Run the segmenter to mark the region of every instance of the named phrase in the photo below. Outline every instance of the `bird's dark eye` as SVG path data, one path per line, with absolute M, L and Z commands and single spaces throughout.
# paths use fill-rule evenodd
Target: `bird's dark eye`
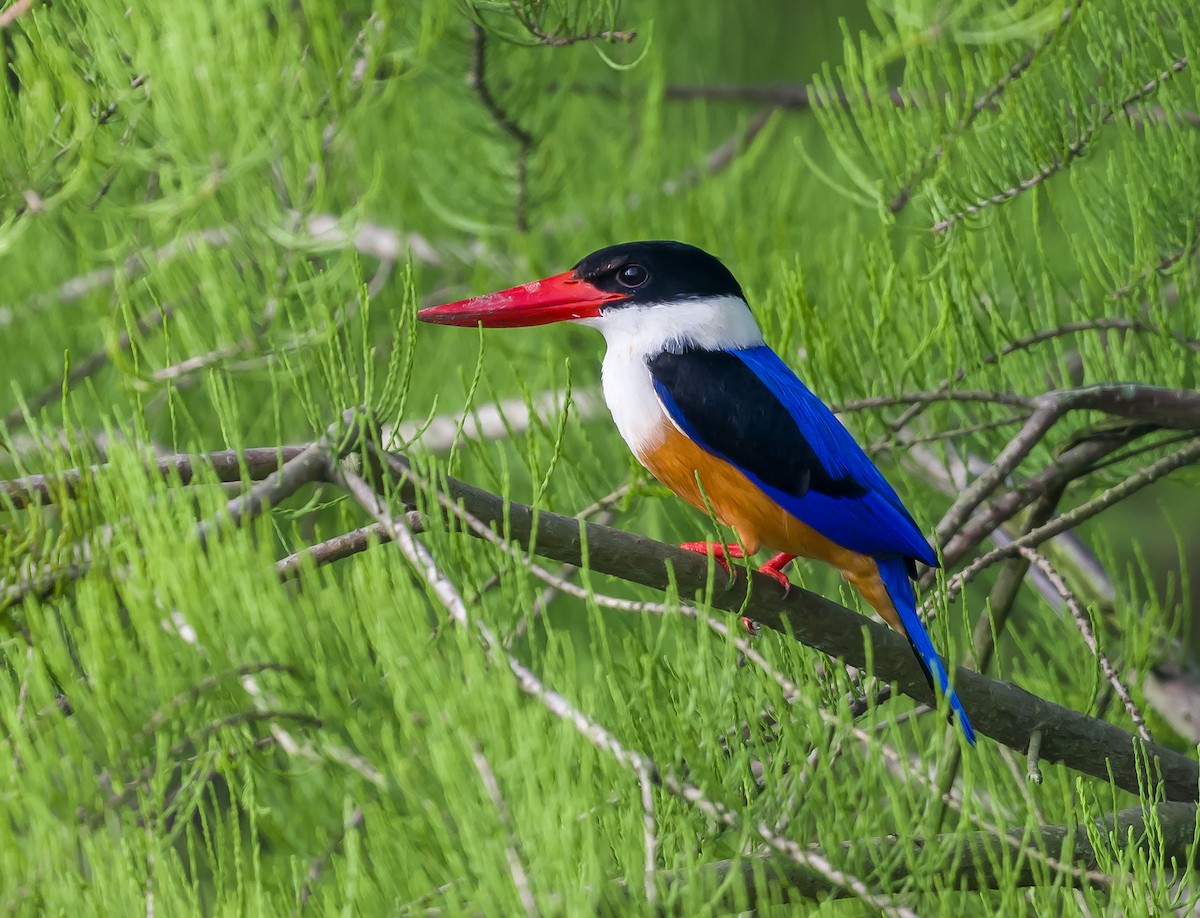
M 616 275 L 618 283 L 627 288 L 637 288 L 642 286 L 648 281 L 650 276 L 648 270 L 642 266 L 637 264 L 630 264 L 624 266 L 618 270 Z

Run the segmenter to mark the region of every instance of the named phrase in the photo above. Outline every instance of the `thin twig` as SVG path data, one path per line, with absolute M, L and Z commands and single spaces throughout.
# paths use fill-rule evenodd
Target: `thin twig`
M 390 530 L 379 523 L 353 530 L 304 548 L 285 557 L 276 562 L 276 573 L 283 582 L 300 577 L 307 563 L 318 568 L 345 559 L 390 539 Z M 420 514 L 416 511 L 411 511 L 407 514 L 409 527 L 415 532 L 420 532 L 422 524 Z
M 1052 459 L 1043 469 L 1014 485 L 1011 490 L 995 498 L 966 521 L 957 533 L 942 545 L 942 563 L 947 568 L 953 567 L 1003 524 L 1051 490 L 1070 483 L 1092 471 L 1097 463 L 1128 443 L 1144 435 L 1155 428 L 1143 425 L 1105 431 L 1072 446 Z M 931 571 L 921 578 L 922 586 L 929 586 Z
M 522 861 L 519 840 L 513 828 L 512 821 L 495 775 L 482 749 L 476 743 L 472 758 L 477 771 L 496 811 L 506 838 L 505 850 L 509 868 L 519 900 L 526 915 L 532 918 L 538 914 L 538 908 L 531 889 L 527 872 Z
M 253 447 L 218 451 L 196 455 L 182 454 L 161 457 L 146 466 L 145 473 L 167 482 L 177 477 L 180 486 L 190 486 L 203 474 L 212 474 L 219 483 L 235 483 L 243 480 L 258 481 L 264 479 L 301 454 L 308 446 Z M 93 485 L 94 479 L 106 472 L 109 465 L 96 465 L 42 475 L 34 475 L 0 482 L 0 511 L 10 508 L 19 510 L 29 506 L 46 505 L 77 499 L 83 490 Z
M 1005 565 L 995 583 L 988 604 L 988 613 L 978 619 L 973 636 L 975 667 L 980 672 L 987 672 L 993 657 L 997 640 L 1004 631 L 1029 568 L 1028 561 L 1023 558 L 1013 558 Z M 1025 528 L 1026 532 L 1044 525 L 1053 515 L 1066 489 L 1066 484 L 1060 484 L 1042 494 L 1031 509 Z
M 518 144 L 516 163 L 517 197 L 515 208 L 515 224 L 519 232 L 526 232 L 529 228 L 529 201 L 528 163 L 535 142 L 534 137 L 517 123 L 495 98 L 487 81 L 486 66 L 487 35 L 479 24 L 472 22 L 473 46 L 472 64 L 469 76 L 469 83 L 494 122 Z
M 749 119 L 747 123 L 732 134 L 706 156 L 702 167 L 692 167 L 677 177 L 663 182 L 662 191 L 664 195 L 671 196 L 698 183 L 703 178 L 718 175 L 731 165 L 741 153 L 745 152 L 769 122 L 774 110 L 770 105 L 762 109 Z
M 448 513 L 462 521 L 474 535 L 491 543 L 514 560 L 518 561 L 531 573 L 554 589 L 585 601 L 593 601 L 603 607 L 625 612 L 646 613 L 663 616 L 677 612 L 704 623 L 709 629 L 731 641 L 740 652 L 780 686 L 786 699 L 794 699 L 801 694 L 796 685 L 762 656 L 747 640 L 734 634 L 725 622 L 682 602 L 675 608 L 662 603 L 638 601 L 605 596 L 579 586 L 547 570 L 524 556 L 468 510 L 439 490 L 436 495 L 438 501 Z M 406 474 L 416 487 L 427 487 L 420 477 L 409 468 Z
M 205 694 L 230 679 L 241 679 L 269 672 L 298 675 L 293 667 L 273 661 L 245 664 L 210 675 L 201 680 L 156 709 L 144 725 L 132 738 L 134 742 L 147 740 L 161 727 L 167 722 L 169 716 L 186 706 L 192 705 Z
M 880 882 L 899 884 L 911 879 L 917 881 L 914 888 L 925 890 L 924 877 L 913 873 L 922 853 L 935 853 L 944 868 L 938 875 L 939 889 L 968 891 L 1038 887 L 1046 882 L 1041 859 L 1028 857 L 1029 853 L 1045 851 L 1061 852 L 1070 861 L 1062 872 L 1102 891 L 1113 887 L 1113 878 L 1098 872 L 1112 863 L 1112 851 L 1133 852 L 1182 865 L 1191 857 L 1197 808 L 1191 803 L 1164 803 L 1147 810 L 1139 805 L 1086 825 L 1054 824 L 1030 828 L 1020 825 L 1006 831 L 954 832 L 927 838 L 888 836 L 847 841 L 842 848 L 878 868 Z M 659 879 L 665 890 L 691 889 L 696 883 L 722 891 L 707 904 L 712 912 L 754 911 L 761 905 L 847 897 L 846 890 L 830 890 L 824 878 L 795 867 L 765 853 L 661 872 Z
M 284 466 L 227 503 L 223 513 L 198 524 L 195 535 L 202 550 L 211 538 L 222 529 L 239 527 L 260 515 L 270 506 L 279 504 L 306 484 L 326 479 L 334 459 L 327 437 L 322 437 L 288 462 Z
M 1015 185 L 953 213 L 948 217 L 934 224 L 930 229 L 934 234 L 943 232 L 969 216 L 975 215 L 988 207 L 998 205 L 1010 200 L 1042 183 L 1066 167 L 1082 154 L 1100 128 L 1111 121 L 1119 113 L 1152 93 L 1163 83 L 1187 67 L 1189 60 L 1185 57 L 1173 61 L 1168 68 L 1113 107 L 1104 112 L 1098 120 L 1081 132 L 1078 138 L 1067 146 L 1065 155 L 1045 166 L 1032 176 L 1019 182 Z
M 943 136 L 941 141 L 913 173 L 908 176 L 900 189 L 889 202 L 889 209 L 897 214 L 909 201 L 918 182 L 927 176 L 945 154 L 950 144 L 967 131 L 981 113 L 992 106 L 1001 94 L 1027 71 L 1039 53 L 1045 50 L 1066 28 L 1073 16 L 1082 5 L 1083 0 L 1073 0 L 1064 10 L 1058 22 L 1043 36 L 1042 40 L 1009 68 L 1004 75 L 983 94 L 977 98 L 973 104 Z
M 1003 405 L 1016 408 L 1032 409 L 1036 407 L 1034 398 L 1011 393 L 987 390 L 936 390 L 930 391 L 903 393 L 896 395 L 876 396 L 849 400 L 837 406 L 833 410 L 839 413 L 881 408 L 912 405 L 924 405 L 940 402 L 977 402 Z
M 654 782 L 652 774 L 644 768 L 637 770 L 643 813 L 643 832 L 644 854 L 643 885 L 644 892 L 648 904 L 655 905 L 657 898 L 657 852 L 658 844 L 654 797 Z
M 139 318 L 132 333 L 128 330 L 122 331 L 111 345 L 106 344 L 71 366 L 64 380 L 53 383 L 24 401 L 24 404 L 15 408 L 0 422 L 0 426 L 12 431 L 23 426 L 30 415 L 62 398 L 63 394 L 108 365 L 116 354 L 125 352 L 131 348 L 135 336 L 145 336 L 164 324 L 173 313 L 174 307 L 168 305 L 151 311 Z
M 576 518 L 598 522 L 603 525 L 609 525 L 615 517 L 612 507 L 623 499 L 632 488 L 632 484 L 628 482 L 619 486 L 611 492 L 577 513 Z M 559 590 L 554 586 L 547 586 L 534 601 L 529 615 L 521 618 L 517 623 L 509 642 L 524 637 L 528 630 L 530 622 L 540 617 Z M 557 573 L 558 578 L 566 580 L 579 570 L 578 566 L 568 564 L 561 567 Z
M 1012 556 L 1027 547 L 1034 547 L 1076 526 L 1145 487 L 1181 468 L 1200 462 L 1200 439 L 1196 439 L 1180 449 L 1162 458 L 1088 501 L 1057 517 L 1046 524 L 984 554 L 948 582 L 948 600 L 954 600 L 965 584 L 984 569 L 998 561 Z
M 1027 546 L 1022 546 L 1019 550 L 1021 555 L 1044 574 L 1059 593 L 1071 614 L 1080 633 L 1104 675 L 1121 701 L 1143 740 L 1152 742 L 1153 738 L 1138 707 L 1132 698 L 1130 691 L 1100 647 L 1090 621 L 1077 597 L 1064 580 L 1045 557 Z
M 1164 335 L 1164 329 L 1141 320 L 1118 317 L 1102 317 L 1068 323 L 1034 332 L 1011 341 L 980 359 L 973 368 L 997 364 L 1002 358 L 1028 349 L 1042 343 L 1072 334 L 1091 331 L 1124 330 Z M 923 402 L 913 404 L 888 425 L 894 430 L 898 430 L 908 424 L 931 403 Z M 965 379 L 969 370 L 965 367 L 960 369 L 951 377 L 946 378 L 937 386 L 938 391 L 948 390 L 950 386 Z M 1200 352 L 1200 339 L 1188 339 L 1180 333 L 1171 333 L 1176 339 L 1193 351 Z
M 828 105 L 828 96 L 810 85 L 800 84 L 768 85 L 726 85 L 722 84 L 694 85 L 673 84 L 664 88 L 664 99 L 676 101 L 705 100 L 710 101 L 750 102 L 786 110 L 807 110 Z M 898 88 L 890 88 L 886 97 L 893 107 L 903 110 L 914 106 L 914 101 L 904 96 Z M 847 110 L 851 107 L 852 100 L 844 90 L 839 88 L 833 94 L 831 103 Z M 870 105 L 874 100 L 864 93 L 863 101 Z
M 1119 299 L 1126 296 L 1149 278 L 1153 274 L 1164 274 L 1183 259 L 1195 253 L 1200 245 L 1200 227 L 1194 227 L 1193 232 L 1197 236 L 1190 244 L 1183 246 L 1162 256 L 1152 269 L 1143 272 L 1134 279 L 1122 285 L 1108 294 L 1111 299 Z M 1194 351 L 1200 351 L 1200 341 L 1183 336 L 1182 333 L 1175 333 L 1175 337 Z
M 864 448 L 871 457 L 890 450 L 908 450 L 915 446 L 950 440 L 978 433 L 1000 429 L 1022 423 L 1028 419 L 1030 411 L 1019 411 L 1007 416 L 971 424 L 966 424 L 927 434 L 883 437 Z
M 1031 452 L 1065 411 L 1056 401 L 1047 401 L 1039 406 L 1026 421 L 1022 428 L 1004 447 L 985 472 L 975 478 L 946 512 L 937 527 L 937 539 L 939 543 L 945 541 L 951 534 L 956 533 L 975 510 L 1014 470 L 1019 463 Z
M 287 215 L 287 222 L 273 233 L 293 249 L 336 250 L 351 248 L 380 261 L 396 261 L 410 250 L 415 261 L 435 265 L 441 262 L 439 252 L 423 237 L 416 233 L 404 234 L 389 226 L 368 221 L 357 222 L 346 228 L 342 218 L 328 214 L 302 215 L 294 212 Z M 217 226 L 189 233 L 145 254 L 135 253 L 127 256 L 119 266 L 102 268 L 64 281 L 53 290 L 34 295 L 23 304 L 23 311 L 41 311 L 51 306 L 76 302 L 97 289 L 113 286 L 118 279 L 139 276 L 153 266 L 161 266 L 179 257 L 194 253 L 202 247 L 223 248 L 242 238 L 241 230 L 228 226 Z M 0 326 L 8 323 L 0 319 Z
M 527 10 L 521 0 L 511 0 L 511 7 L 516 17 L 525 29 L 543 45 L 556 48 L 587 42 L 632 43 L 638 34 L 634 31 L 603 30 L 598 32 L 565 36 L 552 35 L 546 32 Z

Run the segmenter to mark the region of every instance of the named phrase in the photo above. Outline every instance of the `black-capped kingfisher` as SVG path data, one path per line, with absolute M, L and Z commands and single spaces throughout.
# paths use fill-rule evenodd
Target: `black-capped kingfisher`
M 722 563 L 766 547 L 778 553 L 759 569 L 789 587 L 783 568 L 797 556 L 831 563 L 891 627 L 907 637 L 929 681 L 945 694 L 967 740 L 974 744 L 974 731 L 918 613 L 912 581 L 918 562 L 937 567 L 937 557 L 899 497 L 837 417 L 797 377 L 766 343 L 738 282 L 720 260 L 698 248 L 671 240 L 617 244 L 589 254 L 567 272 L 506 290 L 419 311 L 421 321 L 457 326 L 522 327 L 569 320 L 601 331 L 608 345 L 602 372 L 603 394 L 619 431 L 639 461 L 663 484 L 702 512 L 710 505 L 717 518 L 736 532 L 741 544 L 690 542 L 681 547 L 713 556 Z

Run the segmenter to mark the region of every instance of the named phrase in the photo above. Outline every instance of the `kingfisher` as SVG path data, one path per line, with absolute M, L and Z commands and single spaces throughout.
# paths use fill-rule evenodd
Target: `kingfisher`
M 709 509 L 737 535 L 738 543 L 686 542 L 682 548 L 712 556 L 725 567 L 766 547 L 776 553 L 758 569 L 789 589 L 785 567 L 798 556 L 831 564 L 891 628 L 906 636 L 930 684 L 943 692 L 969 744 L 975 744 L 974 729 L 949 681 L 948 672 L 918 614 L 914 587 L 917 562 L 936 568 L 939 560 L 899 496 L 835 415 L 767 345 L 737 279 L 719 259 L 697 247 L 674 241 L 639 241 L 605 247 L 585 257 L 569 271 L 498 292 L 420 310 L 420 321 L 445 325 L 496 328 L 525 327 L 568 321 L 599 330 L 607 341 L 601 376 L 604 397 L 618 430 L 640 463 L 659 481 L 702 513 Z

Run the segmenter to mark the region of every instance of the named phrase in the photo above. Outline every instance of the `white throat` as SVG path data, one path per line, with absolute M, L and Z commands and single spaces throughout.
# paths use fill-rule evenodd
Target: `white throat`
M 664 435 L 664 424 L 671 423 L 654 389 L 647 360 L 665 351 L 680 351 L 686 348 L 713 350 L 741 349 L 762 345 L 764 341 L 758 325 L 744 300 L 734 295 L 616 308 L 599 317 L 576 320 L 580 324 L 598 329 L 606 339 L 607 349 L 602 372 L 604 397 L 620 433 L 635 454 L 640 458 L 660 443 Z

